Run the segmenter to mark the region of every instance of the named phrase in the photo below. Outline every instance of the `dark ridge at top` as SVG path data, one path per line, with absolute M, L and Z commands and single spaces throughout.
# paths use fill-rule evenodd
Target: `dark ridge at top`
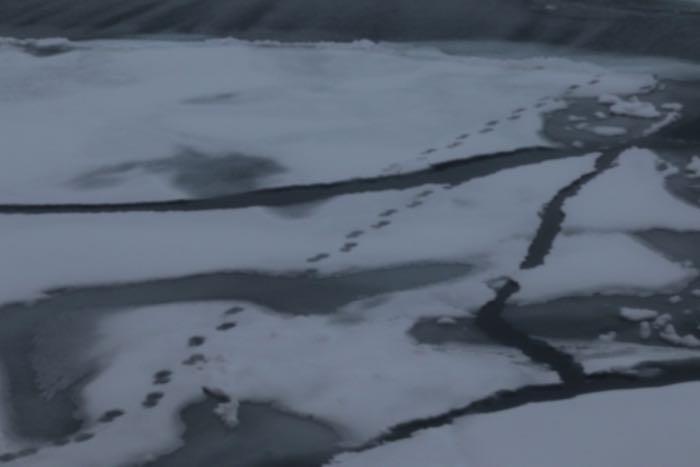
M 62 36 L 76 39 L 161 34 L 179 34 L 283 40 L 344 40 L 361 39 L 406 41 L 479 38 L 537 42 L 616 52 L 667 55 L 690 58 L 700 57 L 700 3 L 680 0 L 360 0 L 0 0 L 0 35 L 22 37 Z

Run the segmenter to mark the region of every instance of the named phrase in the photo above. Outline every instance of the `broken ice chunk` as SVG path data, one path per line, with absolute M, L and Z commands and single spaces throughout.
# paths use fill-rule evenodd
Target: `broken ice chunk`
M 601 103 L 610 105 L 609 110 L 612 114 L 616 115 L 640 118 L 657 118 L 661 116 L 661 114 L 652 103 L 644 102 L 640 101 L 637 97 L 631 97 L 629 101 L 614 95 L 604 95 L 599 97 L 599 102 Z
M 651 336 L 652 332 L 651 325 L 646 321 L 642 321 L 640 324 L 639 330 L 639 334 L 641 339 L 649 339 Z
M 694 178 L 700 177 L 700 156 L 693 156 L 688 164 L 685 169 L 689 177 Z
M 615 341 L 617 337 L 617 333 L 614 331 L 610 331 L 610 332 L 602 334 L 599 336 L 599 340 L 603 341 L 604 342 L 611 342 Z
M 683 106 L 681 103 L 667 102 L 669 103 L 662 103 L 660 107 L 665 110 L 669 110 L 678 111 L 682 110 Z
M 656 319 L 659 315 L 659 313 L 653 310 L 645 309 L 622 307 L 620 312 L 620 316 L 626 320 L 636 322 Z
M 664 313 L 655 319 L 653 324 L 654 328 L 659 329 L 663 328 L 664 327 L 672 321 L 672 317 L 669 313 Z
M 663 340 L 671 344 L 686 347 L 700 347 L 700 339 L 691 334 L 686 335 L 682 336 L 678 334 L 675 328 L 672 324 L 667 324 L 663 331 L 659 333 L 659 337 Z

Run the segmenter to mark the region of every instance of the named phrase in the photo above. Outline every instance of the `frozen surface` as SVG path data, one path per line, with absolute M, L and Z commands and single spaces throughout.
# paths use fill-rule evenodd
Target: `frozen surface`
M 635 308 L 623 307 L 620 312 L 620 316 L 625 319 L 631 321 L 635 322 L 655 319 L 659 314 L 656 310 L 643 309 Z
M 584 187 L 578 195 L 566 203 L 565 208 L 567 215 L 564 224 L 565 228 L 571 230 L 630 231 L 639 231 L 657 228 L 683 231 L 688 230 L 700 230 L 700 209 L 689 204 L 673 196 L 665 187 L 665 179 L 674 170 L 663 167 L 662 162 L 652 151 L 633 147 L 620 154 L 617 166 L 604 173 Z
M 675 262 L 652 250 L 630 236 L 618 233 L 590 233 L 588 234 L 562 235 L 556 240 L 544 266 L 519 273 L 519 281 L 522 287 L 516 298 L 524 302 L 545 301 L 560 297 L 574 295 L 586 295 L 596 293 L 633 292 L 643 294 L 666 290 L 683 284 L 697 274 L 696 270 L 683 264 Z
M 650 118 L 652 119 L 661 116 L 661 114 L 652 103 L 640 101 L 638 97 L 634 96 L 626 100 L 618 96 L 612 95 L 603 95 L 598 98 L 600 103 L 609 105 L 609 112 L 616 115 L 628 116 L 642 118 Z
M 245 409 L 251 402 L 324 427 L 347 447 L 371 440 L 397 424 L 441 414 L 503 390 L 538 384 L 565 385 L 576 372 L 624 371 L 644 361 L 696 358 L 700 342 L 695 315 L 696 263 L 681 248 L 641 242 L 639 233 L 653 229 L 691 232 L 700 230 L 700 209 L 673 196 L 665 187 L 669 180 L 687 195 L 700 168 L 697 157 L 682 171 L 673 169 L 650 150 L 630 147 L 634 142 L 662 147 L 667 133 L 640 139 L 696 111 L 692 103 L 665 102 L 691 93 L 676 81 L 658 81 L 644 60 L 633 66 L 621 59 L 474 57 L 425 44 L 289 44 L 230 40 L 73 42 L 60 39 L 0 40 L 0 137 L 4 148 L 0 179 L 0 203 L 52 204 L 109 203 L 212 197 L 296 184 L 321 200 L 284 207 L 155 212 L 75 213 L 0 216 L 1 304 L 17 331 L 0 334 L 1 360 L 17 380 L 0 375 L 0 408 L 0 462 L 21 452 L 34 467 L 132 466 L 193 445 L 192 429 L 211 433 L 179 415 L 205 397 L 230 429 L 243 429 Z M 332 465 L 392 466 L 537 467 L 684 467 L 697 458 L 690 414 L 696 384 L 662 389 L 592 395 L 466 418 L 363 453 L 342 455 Z M 65 440 L 15 439 L 7 409 L 41 395 L 59 394 L 56 413 L 84 415 L 84 426 Z M 589 296 L 618 302 L 604 310 L 591 307 L 587 330 L 555 329 L 582 318 L 552 303 L 557 320 L 538 325 L 574 337 L 533 340 L 513 323 L 535 310 L 531 327 L 548 318 L 545 302 L 562 297 L 578 307 Z M 495 298 L 513 284 L 503 278 L 515 279 L 521 288 L 502 309 Z M 394 178 L 441 162 L 475 158 L 472 162 Z M 612 168 L 601 170 L 614 147 L 624 147 Z M 37 421 L 17 410 L 27 433 Z M 3 392 L 6 380 L 28 393 Z M 252 204 L 270 194 L 246 196 Z
M 96 437 L 85 442 L 42 451 L 33 458 L 34 465 L 77 467 L 96 465 L 118 465 L 177 447 L 182 428 L 175 421 L 179 407 L 200 396 L 203 385 L 237 400 L 269 402 L 290 411 L 314 416 L 335 428 L 347 442 L 360 442 L 397 422 L 446 410 L 503 388 L 514 388 L 524 384 L 556 380 L 548 371 L 529 365 L 518 353 L 487 346 L 437 348 L 416 344 L 406 331 L 413 323 L 412 317 L 428 307 L 440 307 L 434 291 L 412 292 L 401 305 L 391 301 L 375 307 L 352 305 L 335 316 L 287 317 L 244 303 L 194 303 L 143 308 L 125 312 L 100 323 L 96 345 L 90 352 L 103 366 L 84 391 L 90 431 Z M 117 407 L 126 414 L 108 425 L 95 422 L 102 414 Z M 154 408 L 141 407 L 147 393 L 160 390 L 165 394 Z M 169 384 L 153 386 L 153 375 L 165 370 L 173 372 Z M 192 335 L 203 338 L 203 345 L 191 346 Z M 236 314 L 225 314 L 233 305 L 241 308 Z M 235 323 L 235 327 L 221 331 L 223 323 Z M 192 364 L 192 355 L 202 355 Z
M 576 341 L 560 341 L 552 340 L 553 344 L 575 357 L 581 364 L 586 373 L 609 372 L 614 371 L 629 372 L 631 367 L 644 363 L 654 361 L 673 361 L 698 358 L 699 354 L 698 350 L 685 348 L 614 341 L 610 342 L 603 342 L 599 340 L 594 342 Z
M 195 213 L 141 213 L 92 215 L 1 216 L 0 224 L 4 239 L 0 246 L 0 255 L 7 264 L 23 265 L 0 281 L 0 302 L 34 298 L 49 288 L 183 276 L 206 272 L 235 270 L 298 271 L 313 267 L 326 274 L 353 268 L 366 268 L 426 260 L 483 264 L 491 274 L 503 274 L 516 267 L 537 227 L 539 209 L 561 187 L 592 168 L 594 156 L 584 156 L 508 170 L 449 190 L 439 186 L 427 186 L 408 190 L 344 196 L 299 210 L 255 208 L 231 211 L 214 211 Z M 357 230 L 363 235 L 353 239 L 345 238 Z
M 665 388 L 610 392 L 584 396 L 559 402 L 533 404 L 501 413 L 470 417 L 447 427 L 420 432 L 411 439 L 387 445 L 364 453 L 343 455 L 329 465 L 346 467 L 384 465 L 400 465 L 404 467 L 438 465 L 442 467 L 501 466 L 536 467 L 619 467 L 623 466 L 650 467 L 669 465 L 676 467 L 692 467 L 696 465 L 700 450 L 696 440 L 695 417 L 687 414 L 700 389 L 698 383 L 689 383 Z
M 683 347 L 695 348 L 700 347 L 700 340 L 694 334 L 688 334 L 680 335 L 673 324 L 667 324 L 659 334 L 661 339 L 671 344 Z
M 542 113 L 562 106 L 561 96 L 593 97 L 601 93 L 628 94 L 655 83 L 648 73 L 614 70 L 564 59 L 505 59 L 451 56 L 426 47 L 405 48 L 361 42 L 345 45 L 286 45 L 223 40 L 195 42 L 107 41 L 78 43 L 69 52 L 41 58 L 21 51 L 27 41 L 10 41 L 0 44 L 0 134 L 5 150 L 0 183 L 0 198 L 3 203 L 120 202 L 203 196 L 203 192 L 184 182 L 195 178 L 199 187 L 235 171 L 239 158 L 253 158 L 260 164 L 274 164 L 275 170 L 250 173 L 246 180 L 231 176 L 221 194 L 262 187 L 330 181 L 415 170 L 437 162 L 548 144 L 539 133 Z M 202 160 L 217 170 L 198 170 Z M 595 77 L 597 85 L 582 86 Z M 50 46 L 70 47 L 61 42 Z

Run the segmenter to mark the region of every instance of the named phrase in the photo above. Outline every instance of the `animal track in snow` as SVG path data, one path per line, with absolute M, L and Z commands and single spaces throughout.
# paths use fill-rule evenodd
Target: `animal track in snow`
M 113 409 L 106 412 L 98 418 L 98 422 L 103 423 L 110 423 L 120 417 L 126 414 L 122 409 Z
M 187 366 L 191 366 L 195 365 L 199 363 L 204 363 L 207 361 L 206 357 L 202 354 L 196 353 L 198 354 L 193 354 L 188 357 L 184 360 L 182 362 L 183 365 Z
M 205 337 L 201 336 L 193 336 L 189 338 L 188 342 L 188 346 L 191 347 L 196 347 L 200 346 L 204 344 L 206 340 Z
M 362 230 L 355 230 L 346 235 L 347 240 L 348 239 L 355 239 L 360 237 L 366 233 Z
M 358 243 L 354 242 L 347 242 L 341 247 L 340 251 L 347 253 L 351 251 L 357 247 L 358 245 Z
M 372 227 L 374 229 L 380 229 L 385 227 L 391 224 L 391 222 L 386 220 L 382 220 L 377 223 L 373 224 Z
M 153 379 L 153 385 L 164 385 L 170 383 L 172 375 L 172 371 L 168 370 L 162 370 L 155 373 Z
M 322 261 L 329 258 L 330 256 L 329 254 L 325 253 L 321 253 L 307 259 L 306 261 L 309 263 L 314 263 Z
M 146 408 L 153 408 L 157 406 L 160 401 L 164 396 L 164 392 L 157 391 L 148 393 L 142 403 L 142 406 Z

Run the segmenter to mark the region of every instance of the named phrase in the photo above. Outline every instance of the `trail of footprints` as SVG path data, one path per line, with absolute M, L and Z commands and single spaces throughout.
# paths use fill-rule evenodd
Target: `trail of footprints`
M 0 454 L 0 463 L 8 463 L 37 454 L 41 447 L 31 447 L 10 453 Z M 56 447 L 66 446 L 71 443 L 81 443 L 93 439 L 96 435 L 89 431 L 83 431 L 71 436 L 54 441 L 52 445 Z M 240 306 L 235 306 L 224 313 L 226 319 L 215 327 L 215 332 L 225 332 L 237 327 L 236 322 L 229 317 L 241 312 L 245 309 Z M 167 386 L 174 378 L 174 371 L 170 369 L 163 369 L 153 373 L 151 384 L 155 387 Z M 142 407 L 147 410 L 157 407 L 160 402 L 166 395 L 164 390 L 154 390 L 147 393 L 141 403 Z M 126 411 L 118 408 L 105 411 L 97 420 L 97 424 L 109 424 L 126 415 Z M 180 363 L 184 366 L 194 366 L 201 365 L 207 362 L 205 354 L 195 352 L 191 354 Z M 206 342 L 206 337 L 199 335 L 195 335 L 188 338 L 186 344 L 188 348 L 195 349 L 203 346 Z M 219 402 L 223 402 L 227 397 L 207 388 L 203 388 L 203 393 Z
M 345 236 L 346 241 L 339 249 L 339 253 L 349 253 L 360 245 L 358 239 L 365 234 L 366 230 L 354 230 Z M 377 230 L 382 229 L 391 225 L 391 217 L 398 213 L 398 209 L 392 208 L 380 213 L 376 222 L 370 225 L 370 229 Z M 414 197 L 405 207 L 411 210 L 422 205 L 426 197 L 430 196 L 434 191 L 426 190 Z M 503 121 L 496 118 L 485 123 L 483 127 L 477 130 L 476 134 L 487 134 L 496 130 Z M 460 146 L 474 134 L 470 133 L 462 133 L 453 141 L 445 146 L 445 149 L 453 149 Z M 320 252 L 306 259 L 308 264 L 316 264 L 331 258 L 331 253 L 325 252 Z M 521 119 L 527 108 L 518 106 L 505 120 L 514 121 Z M 540 99 L 535 103 L 534 108 L 541 110 L 556 99 L 552 97 L 547 96 Z M 582 86 L 577 84 L 573 84 L 564 91 L 564 96 L 569 96 Z M 419 154 L 423 157 L 438 151 L 437 148 L 429 148 Z M 600 77 L 595 77 L 586 84 L 594 85 L 600 82 Z M 384 170 L 384 172 L 393 170 L 397 164 L 393 164 Z M 309 273 L 313 274 L 318 272 L 314 269 L 308 269 Z M 444 189 L 450 189 L 455 187 L 447 184 Z
M 346 235 L 346 242 L 338 249 L 342 253 L 349 253 L 358 246 L 358 238 L 365 234 L 365 230 L 355 230 Z M 387 227 L 391 224 L 390 218 L 399 212 L 393 208 L 380 213 L 376 223 L 371 225 L 371 229 L 378 230 Z M 495 131 L 499 125 L 504 121 L 500 119 L 495 119 L 486 122 L 481 129 L 476 130 L 475 134 L 487 134 Z M 416 208 L 422 205 L 426 197 L 432 194 L 432 189 L 420 193 L 404 207 L 411 209 Z M 454 149 L 464 144 L 474 133 L 465 132 L 461 134 L 453 141 L 443 148 L 447 149 Z M 528 109 L 527 107 L 517 107 L 504 120 L 515 121 L 519 120 Z M 537 101 L 532 108 L 539 109 L 544 108 L 556 100 L 556 97 L 544 96 Z M 308 258 L 307 263 L 317 263 L 331 258 L 331 253 L 323 252 Z M 563 92 L 563 97 L 571 97 L 574 92 L 581 88 L 582 84 L 572 84 Z M 601 82 L 601 75 L 596 75 L 585 84 L 593 86 Z M 438 151 L 438 148 L 428 148 L 421 153 L 421 158 Z M 393 164 L 384 171 L 391 171 L 397 164 Z M 454 188 L 451 184 L 442 187 L 447 190 Z M 312 269 L 312 273 L 316 271 Z
M 349 253 L 359 246 L 359 238 L 366 234 L 366 230 L 359 229 L 352 231 L 345 236 L 345 242 L 339 249 L 339 253 Z M 391 217 L 398 213 L 399 209 L 391 208 L 380 213 L 376 222 L 370 225 L 370 229 L 377 230 L 383 229 L 391 225 Z M 425 199 L 432 194 L 433 190 L 426 190 L 414 197 L 405 207 L 409 209 L 414 209 L 424 204 Z M 481 129 L 476 130 L 476 134 L 487 134 L 496 130 L 499 125 L 504 121 L 500 119 L 495 119 L 486 122 Z M 474 134 L 466 132 L 461 134 L 453 141 L 445 146 L 445 149 L 452 149 L 460 146 Z M 331 258 L 331 252 L 320 252 L 306 259 L 306 263 L 313 264 L 322 262 Z M 527 107 L 517 107 L 504 120 L 515 121 L 519 120 L 528 109 Z M 533 108 L 541 109 L 555 101 L 557 97 L 545 96 L 536 101 Z M 563 92 L 563 97 L 571 97 L 574 92 L 581 88 L 582 84 L 572 84 Z M 592 87 L 601 82 L 601 75 L 596 75 L 585 84 Z M 428 148 L 421 153 L 421 158 L 438 151 L 438 148 Z M 393 164 L 384 170 L 391 171 L 397 164 Z M 448 190 L 455 187 L 451 185 L 447 185 L 442 188 Z M 311 274 L 317 273 L 315 269 L 311 268 L 307 271 Z
M 359 239 L 367 234 L 367 230 L 380 230 L 386 228 L 392 224 L 391 218 L 401 211 L 396 208 L 390 208 L 379 213 L 375 222 L 370 225 L 368 229 L 361 229 L 353 230 L 345 235 L 344 242 L 337 250 L 341 253 L 349 253 L 359 246 Z M 431 189 L 426 189 L 413 197 L 404 207 L 411 209 L 416 208 L 424 204 L 425 199 L 435 192 Z M 331 254 L 326 252 L 321 252 L 307 258 L 306 262 L 311 264 L 320 262 L 331 258 Z M 317 271 L 312 269 L 308 271 L 314 273 Z M 447 185 L 446 188 L 452 188 Z
M 359 246 L 359 239 L 367 234 L 367 229 L 356 229 L 345 235 L 345 241 L 339 249 L 339 253 L 349 253 Z M 375 223 L 370 225 L 371 230 L 378 230 L 383 229 L 391 225 L 391 218 L 400 212 L 398 208 L 391 208 L 380 212 Z M 29 447 L 13 453 L 7 453 L 0 455 L 0 463 L 6 463 L 33 455 L 39 452 L 40 447 Z M 154 390 L 146 394 L 140 405 L 145 409 L 152 409 L 158 406 L 160 402 L 166 395 L 164 390 Z M 172 380 L 174 376 L 173 370 L 163 369 L 152 375 L 152 386 L 157 387 L 167 386 Z M 94 433 L 83 431 L 69 438 L 62 439 L 54 442 L 54 446 L 63 446 L 72 442 L 77 443 L 85 442 L 95 437 Z M 427 198 L 434 194 L 434 190 L 427 189 L 417 194 L 404 206 L 408 209 L 413 209 L 422 206 Z M 180 363 L 184 366 L 193 367 L 204 364 L 208 361 L 204 353 L 198 352 L 193 352 Z M 107 411 L 97 419 L 98 423 L 106 424 L 113 422 L 126 414 L 124 410 L 116 408 Z M 496 119 L 485 123 L 481 129 L 477 130 L 477 134 L 487 134 L 493 132 L 503 121 Z M 190 336 L 186 344 L 189 348 L 194 349 L 204 346 L 206 338 L 200 335 Z M 450 149 L 458 147 L 471 137 L 473 133 L 462 133 L 452 142 L 444 147 Z M 225 402 L 228 398 L 214 390 L 204 387 L 203 391 L 206 396 L 212 398 L 218 402 Z M 306 259 L 307 263 L 312 264 L 321 262 L 331 258 L 331 253 L 322 252 Z M 235 321 L 227 320 L 215 327 L 217 332 L 226 332 L 236 327 Z M 506 120 L 515 121 L 520 119 L 528 108 L 520 107 L 513 110 Z M 549 97 L 544 97 L 537 101 L 533 108 L 539 109 L 543 108 L 555 99 Z M 231 316 L 243 311 L 243 307 L 237 306 L 225 312 L 225 316 Z M 582 86 L 575 84 L 568 87 L 564 95 L 569 96 Z M 426 156 L 437 151 L 436 147 L 422 151 L 421 156 Z M 600 82 L 600 75 L 585 83 L 592 86 Z M 444 185 L 442 189 L 447 190 L 453 189 L 454 185 Z M 315 273 L 316 271 L 312 269 L 308 272 Z
M 528 107 L 518 107 L 511 112 L 508 116 L 503 119 L 496 119 L 486 122 L 483 126 L 472 133 L 466 132 L 459 135 L 455 140 L 444 146 L 444 149 L 453 149 L 463 145 L 465 141 L 475 134 L 486 134 L 491 133 L 496 130 L 499 125 L 503 123 L 503 120 L 512 121 L 520 120 Z M 543 109 L 558 98 L 547 96 L 538 100 L 533 107 L 535 109 Z M 566 88 L 563 97 L 570 97 L 574 92 L 583 86 L 580 84 L 572 84 Z M 601 80 L 601 75 L 596 75 L 584 84 L 591 86 L 599 84 Z M 420 153 L 421 158 L 434 153 L 438 151 L 438 148 L 428 148 Z

